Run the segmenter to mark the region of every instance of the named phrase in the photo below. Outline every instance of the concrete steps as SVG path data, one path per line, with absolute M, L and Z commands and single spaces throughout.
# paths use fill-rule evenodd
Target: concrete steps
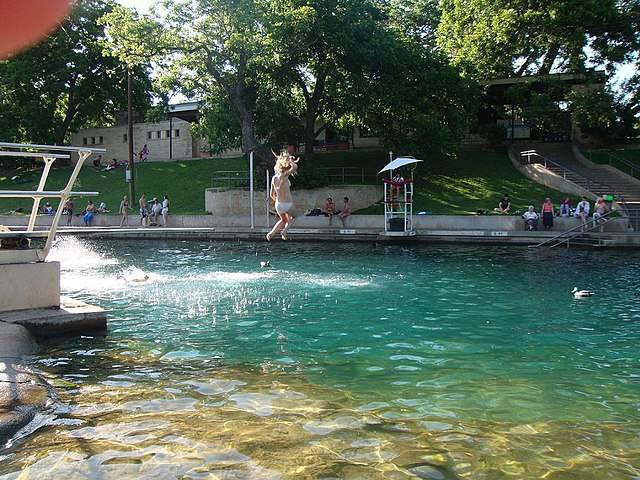
M 599 196 L 606 194 L 613 194 L 626 203 L 637 203 L 640 207 L 640 182 L 635 181 L 602 166 L 585 166 L 574 154 L 570 143 L 530 143 L 517 146 L 521 150 L 535 150 L 541 155 L 560 165 L 559 166 L 548 164 L 547 169 L 586 189 Z

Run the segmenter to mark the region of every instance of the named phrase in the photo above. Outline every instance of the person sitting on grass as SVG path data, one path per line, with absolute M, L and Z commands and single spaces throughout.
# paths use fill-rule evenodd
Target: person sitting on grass
M 537 230 L 538 223 L 539 219 L 539 215 L 535 212 L 534 207 L 530 205 L 527 211 L 521 216 L 524 220 L 527 231 L 532 231 Z
M 103 169 L 101 170 L 106 171 L 110 171 L 115 169 L 118 167 L 118 163 L 116 158 L 113 158 L 110 164 L 108 165 Z
M 511 206 L 511 201 L 507 194 L 504 194 L 502 198 L 499 202 L 498 207 L 494 209 L 494 211 L 502 214 L 506 214 L 509 213 Z

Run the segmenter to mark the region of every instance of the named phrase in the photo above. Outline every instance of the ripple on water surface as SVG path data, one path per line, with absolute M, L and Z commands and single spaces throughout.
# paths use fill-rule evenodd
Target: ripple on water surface
M 637 478 L 640 458 L 637 389 L 640 330 L 640 311 L 635 293 L 640 285 L 640 256 L 581 252 L 542 254 L 520 249 L 448 247 L 410 248 L 364 245 L 234 244 L 182 242 L 106 244 L 66 244 L 57 254 L 63 265 L 63 287 L 68 293 L 113 310 L 109 338 L 68 341 L 50 346 L 40 368 L 76 385 L 60 391 L 62 404 L 56 414 L 62 422 L 27 439 L 0 466 L 4 478 L 42 478 L 60 478 L 75 471 L 87 477 L 116 478 L 338 478 L 551 478 L 612 479 Z M 134 266 L 154 277 L 149 283 L 128 282 L 120 273 Z M 598 291 L 595 298 L 576 302 L 569 293 L 573 285 Z M 272 268 L 260 269 L 262 259 L 270 259 Z

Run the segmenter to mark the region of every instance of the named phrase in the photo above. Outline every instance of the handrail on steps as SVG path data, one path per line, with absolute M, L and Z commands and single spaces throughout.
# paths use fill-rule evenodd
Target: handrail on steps
M 542 155 L 535 150 L 520 151 L 520 157 L 527 157 L 527 163 L 531 164 L 531 156 L 536 156 L 542 159 L 545 168 L 547 168 L 547 162 L 563 170 L 563 179 L 567 180 L 566 177 L 566 173 L 568 172 L 583 178 L 587 181 L 587 190 L 591 191 L 589 187 L 590 185 L 604 187 L 612 194 L 616 197 L 616 202 L 626 211 L 624 196 L 618 193 L 612 186 L 602 182 L 594 180 L 585 174 L 573 170 L 561 164 Z
M 612 152 L 608 152 L 607 156 L 609 163 L 609 165 L 615 168 L 614 163 L 612 160 L 619 163 L 623 164 L 631 169 L 630 175 L 635 178 L 634 172 L 640 172 L 640 165 L 628 159 L 618 155 Z
M 568 236 L 550 247 L 548 248 L 552 248 L 579 236 L 601 227 L 603 224 L 607 223 L 611 220 L 614 221 L 618 219 L 628 219 L 628 217 L 617 217 L 613 219 L 607 218 L 616 211 L 611 209 L 610 211 L 601 216 L 600 219 L 607 219 L 601 224 L 597 224 L 585 229 L 584 230 L 585 224 L 578 225 L 538 244 L 530 246 L 530 248 L 538 248 L 550 243 L 578 230 L 580 230 L 577 235 L 573 236 Z

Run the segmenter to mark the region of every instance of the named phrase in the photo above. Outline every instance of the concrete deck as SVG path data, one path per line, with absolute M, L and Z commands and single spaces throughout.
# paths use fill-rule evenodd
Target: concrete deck
M 0 313 L 0 322 L 25 327 L 33 336 L 53 336 L 79 333 L 107 331 L 107 310 L 65 297 L 60 298 L 60 308 L 46 308 L 15 311 Z
M 356 228 L 352 229 L 328 228 L 292 228 L 289 232 L 289 241 L 322 242 L 365 242 L 388 243 L 457 243 L 525 246 L 536 245 L 563 232 L 559 230 L 529 232 L 516 230 L 479 230 L 418 229 L 414 237 L 387 237 L 377 228 Z M 250 228 L 244 227 L 188 228 L 167 228 L 159 227 L 137 228 L 123 228 L 97 227 L 66 229 L 58 233 L 62 235 L 71 235 L 88 238 L 132 239 L 143 240 L 203 240 L 240 241 L 265 241 L 266 228 L 262 227 Z M 592 246 L 618 248 L 640 248 L 640 235 L 634 233 L 608 232 L 601 234 L 587 234 L 578 242 L 572 241 L 572 245 L 580 243 Z M 271 242 L 283 242 L 277 235 Z
M 295 225 L 289 232 L 292 241 L 353 242 L 414 242 L 479 243 L 497 245 L 534 245 L 553 237 L 578 225 L 578 219 L 554 217 L 554 229 L 550 231 L 541 230 L 533 232 L 524 231 L 524 221 L 517 215 L 416 215 L 413 220 L 417 235 L 409 238 L 383 236 L 384 223 L 381 215 L 354 215 L 348 218 L 345 228 L 337 217 L 330 225 L 328 217 L 297 217 Z M 129 217 L 132 227 L 119 228 L 120 217 L 111 215 L 99 215 L 93 227 L 76 226 L 59 228 L 59 234 L 99 238 L 156 240 L 171 239 L 190 240 L 263 241 L 267 230 L 265 214 L 255 216 L 255 228 L 251 230 L 249 216 L 173 215 L 169 217 L 169 227 L 140 227 L 133 216 Z M 640 234 L 629 231 L 628 219 L 620 217 L 604 225 L 599 245 L 610 247 L 640 248 Z M 25 218 L 20 217 L 6 217 L 0 217 L 0 222 L 15 229 L 24 229 Z M 41 228 L 45 227 L 50 218 L 42 218 Z M 595 234 L 589 238 L 592 244 L 596 241 Z M 274 217 L 269 217 L 270 224 L 274 224 Z

